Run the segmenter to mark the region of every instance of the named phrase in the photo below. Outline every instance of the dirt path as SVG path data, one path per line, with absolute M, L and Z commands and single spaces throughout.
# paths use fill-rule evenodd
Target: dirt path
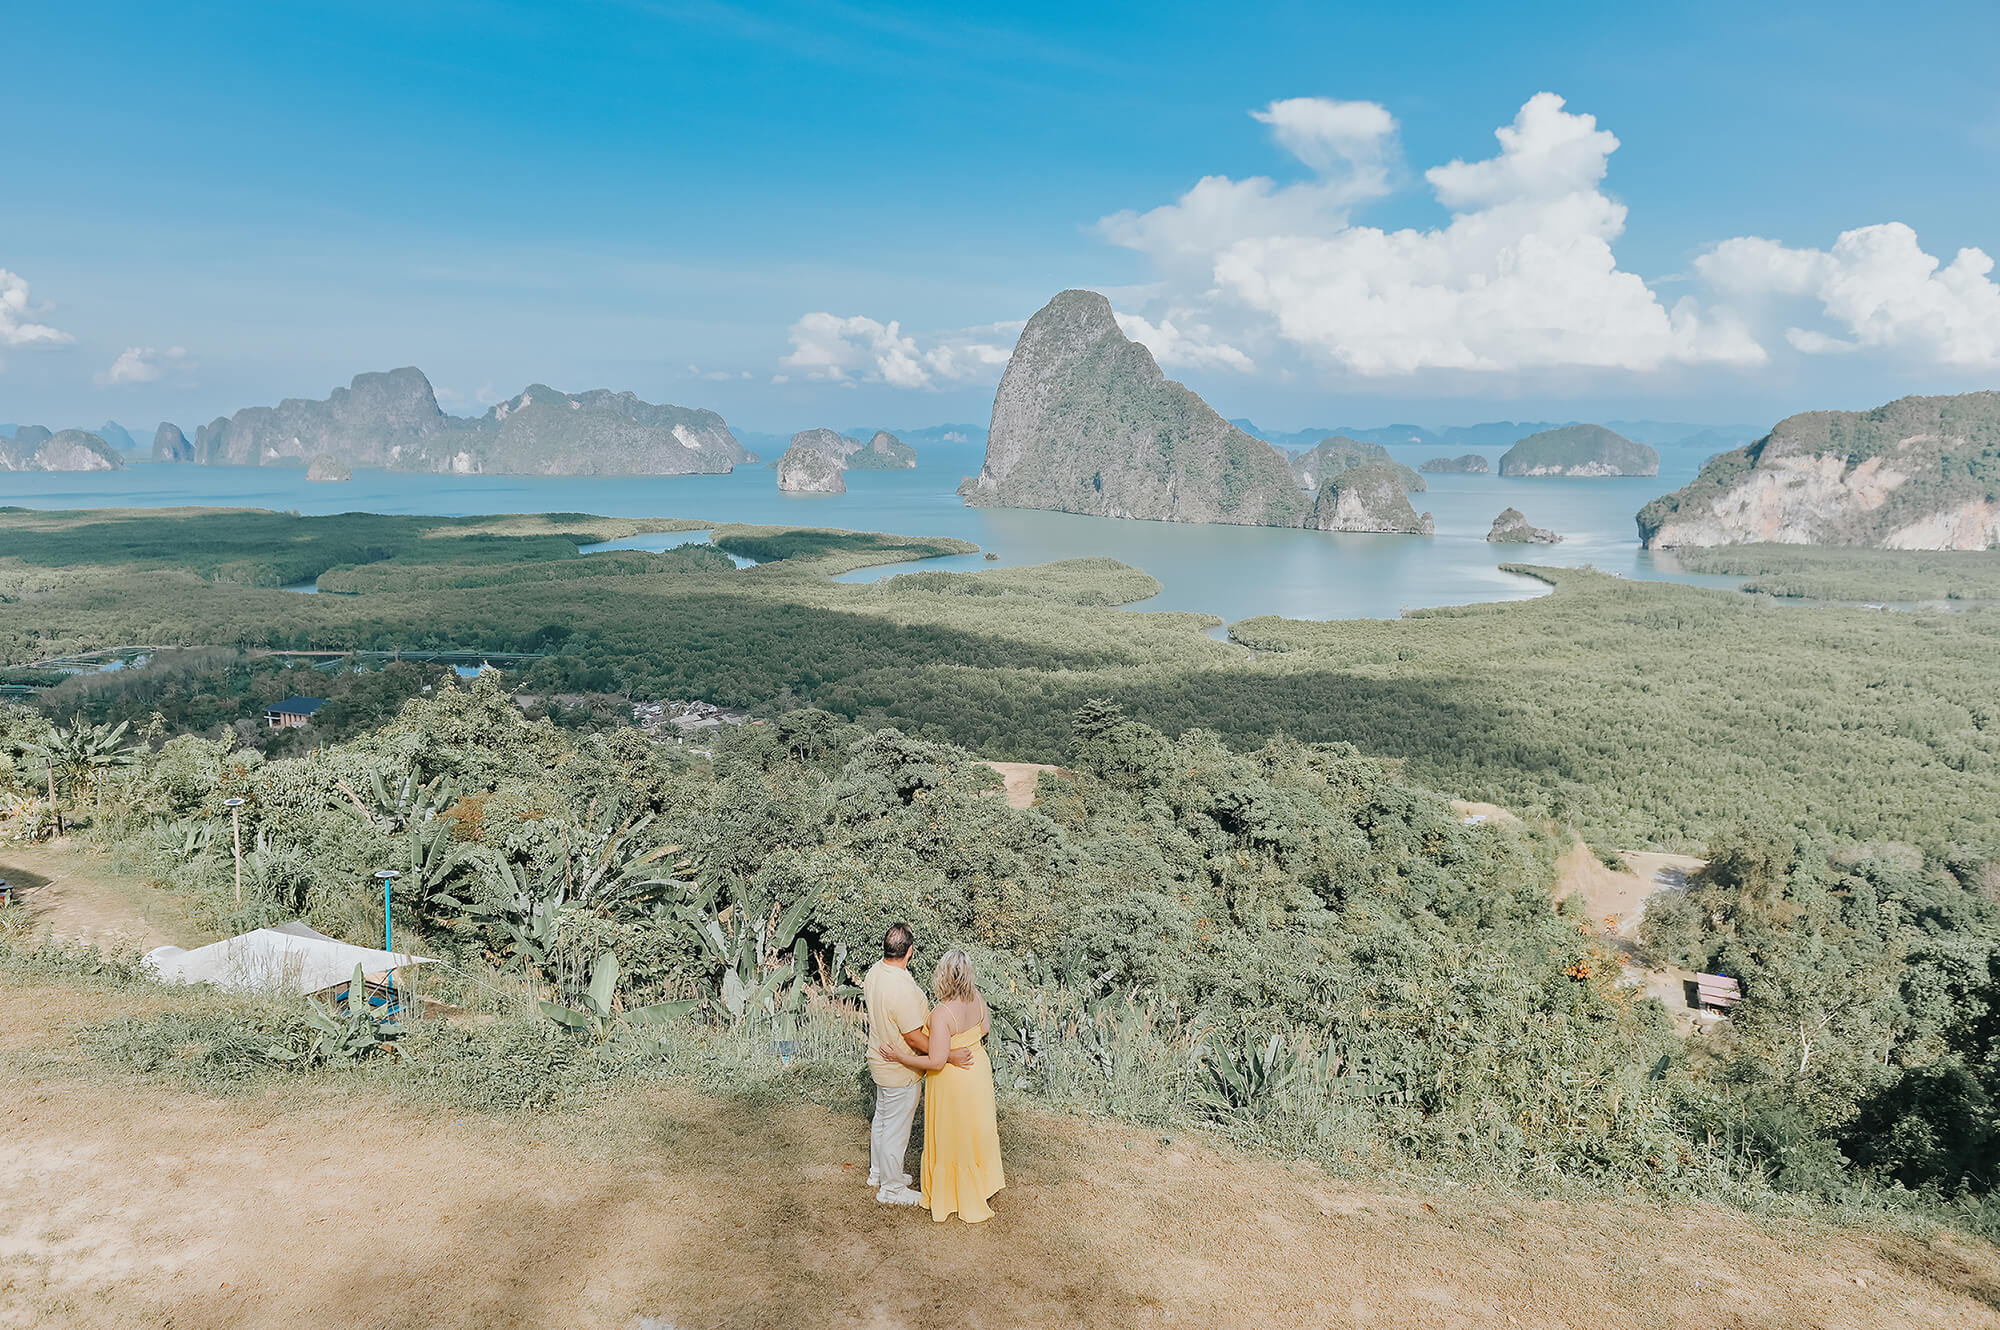
M 1044 764 L 1011 762 L 987 762 L 989 766 L 1002 776 L 1004 783 L 1004 798 L 1011 807 L 1022 810 L 1033 805 L 1038 778 L 1043 772 L 1061 770 L 1056 766 Z
M 1260 1326 L 1475 1327 L 1954 1327 L 2000 1326 L 2000 1253 L 1967 1239 L 1887 1237 L 1796 1221 L 1758 1222 L 1733 1211 L 1502 1199 L 1459 1188 L 1411 1194 L 1332 1180 L 1314 1168 L 1240 1157 L 1195 1140 L 1016 1110 L 1001 1124 L 1010 1182 L 987 1226 L 935 1225 L 922 1212 L 878 1207 L 863 1185 L 866 1122 L 801 1104 L 766 1104 L 667 1091 L 632 1094 L 575 1116 L 497 1117 L 364 1103 L 335 1078 L 227 1101 L 146 1085 L 82 1067 L 72 1042 L 81 988 L 16 986 L 11 1027 L 0 1034 L 0 1089 L 13 1119 L 0 1141 L 0 1325 L 232 1327 L 745 1327 Z M 110 1006 L 160 999 L 112 993 Z
M 26 897 L 28 909 L 38 925 L 46 926 L 58 936 L 93 943 L 108 950 L 127 945 L 145 951 L 164 944 L 195 946 L 214 939 L 189 926 L 177 901 L 137 879 L 114 872 L 99 852 L 65 842 L 32 845 L 0 842 L 0 878 L 38 888 Z

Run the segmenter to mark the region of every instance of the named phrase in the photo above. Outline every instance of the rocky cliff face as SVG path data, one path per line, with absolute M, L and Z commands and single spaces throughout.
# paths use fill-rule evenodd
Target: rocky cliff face
M 194 460 L 194 447 L 178 427 L 170 422 L 161 422 L 155 433 L 152 448 L 152 459 L 157 462 L 188 462 Z
M 1342 473 L 1360 466 L 1373 465 L 1387 467 L 1396 474 L 1405 492 L 1424 492 L 1428 485 L 1417 472 L 1392 460 L 1386 449 L 1380 444 L 1364 442 L 1345 436 L 1333 436 L 1323 440 L 1311 449 L 1292 458 L 1290 463 L 1293 474 L 1301 489 L 1309 491 L 1317 490 Z
M 1188 388 L 1165 377 L 1145 347 L 1127 339 L 1117 327 L 1109 301 L 1095 292 L 1071 290 L 1057 296 L 1025 326 L 996 393 L 984 467 L 960 489 L 970 504 L 1049 509 L 1100 516 L 1230 524 L 1298 526 L 1310 509 L 1281 451 L 1229 424 Z
M 587 475 L 720 473 L 751 459 L 715 412 L 643 402 L 633 394 L 598 390 L 573 395 L 535 384 L 472 422 L 446 415 L 438 407 L 428 380 L 415 368 L 361 375 L 323 401 L 289 398 L 276 407 L 250 407 L 198 429 L 190 460 L 213 464 L 302 465 L 319 455 L 350 465 L 425 472 Z
M 1409 502 L 1402 478 L 1393 464 L 1373 463 L 1342 470 L 1319 487 L 1306 527 L 1331 531 L 1390 533 L 1431 535 L 1435 529 L 1431 513 L 1418 514 Z
M 1532 526 L 1520 510 L 1509 507 L 1497 515 L 1485 539 L 1492 543 L 1517 543 L 1550 544 L 1558 543 L 1564 538 L 1551 530 Z
M 1486 457 L 1477 453 L 1468 453 L 1455 458 L 1439 457 L 1426 460 L 1418 469 L 1422 474 L 1490 474 L 1490 465 Z
M 796 493 L 846 493 L 846 487 L 842 465 L 843 443 L 851 442 L 830 429 L 814 429 L 793 435 L 790 446 L 777 465 L 777 483 L 780 491 Z
M 124 464 L 112 447 L 97 434 L 77 429 L 67 429 L 52 433 L 43 426 L 22 426 L 12 439 L 0 438 L 0 471 L 81 472 L 123 469 Z
M 1810 412 L 1786 418 L 1763 439 L 1711 459 L 1693 483 L 1646 506 L 1637 517 L 1642 541 L 1649 548 L 1766 542 L 1934 550 L 1981 550 L 2000 547 L 2000 391 L 1949 396 L 1904 398 L 1868 412 Z
M 1656 450 L 1596 424 L 1579 424 L 1539 432 L 1520 440 L 1500 458 L 1499 475 L 1515 477 L 1565 476 L 1572 477 L 1657 476 L 1660 458 Z

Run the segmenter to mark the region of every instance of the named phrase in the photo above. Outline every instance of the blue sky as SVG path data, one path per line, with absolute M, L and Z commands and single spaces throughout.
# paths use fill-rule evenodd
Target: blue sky
M 1905 392 L 2000 387 L 2000 290 L 1969 248 L 2000 254 L 2000 8 L 1991 4 L 1539 6 L 890 5 L 466 4 L 16 6 L 4 22 L 15 64 L 0 172 L 0 420 L 194 424 L 243 405 L 324 392 L 360 370 L 419 364 L 451 409 L 472 412 L 534 380 L 711 406 L 747 429 L 984 419 L 1013 329 L 1060 288 L 1101 288 L 1167 367 L 1225 411 L 1275 426 L 1628 414 L 1761 424 L 1797 408 L 1868 406 Z

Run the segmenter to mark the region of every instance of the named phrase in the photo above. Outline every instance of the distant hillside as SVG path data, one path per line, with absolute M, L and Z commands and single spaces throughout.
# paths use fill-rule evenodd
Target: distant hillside
M 1468 453 L 1457 457 L 1435 457 L 1427 460 L 1417 469 L 1424 474 L 1488 474 L 1491 469 L 1487 458 L 1480 453 Z
M 1708 425 L 1686 422 L 1640 420 L 1634 421 L 1610 420 L 1603 422 L 1605 426 L 1636 441 L 1658 447 L 1701 447 L 1713 440 L 1718 447 L 1734 447 L 1751 441 L 1763 432 L 1760 427 L 1737 424 L 1727 425 Z
M 40 425 L 22 425 L 8 438 L 0 438 L 0 471 L 79 472 L 123 469 L 125 464 L 110 444 L 97 434 L 77 429 L 69 429 L 53 432 Z
M 108 420 L 93 432 L 115 449 L 124 452 L 138 451 L 140 446 L 129 432 L 115 421 Z
M 1297 487 L 1284 453 L 1232 426 L 1185 386 L 1165 377 L 1149 351 L 1120 332 L 1105 296 L 1074 289 L 1057 296 L 1026 324 L 996 392 L 984 466 L 960 491 L 974 505 L 1051 509 L 1099 516 L 1250 525 L 1300 526 L 1310 506 Z
M 1642 541 L 1650 548 L 1727 545 L 1759 542 L 1933 550 L 1979 550 L 2000 547 L 2000 392 L 1989 391 L 1950 396 L 1904 398 L 1867 412 L 1819 411 L 1789 416 L 1756 442 L 1712 458 L 1692 483 L 1647 505 L 1637 517 Z
M 1432 445 L 1444 450 L 1505 448 L 1528 435 L 1582 423 L 1575 421 L 1498 421 L 1459 426 L 1426 427 L 1402 423 L 1372 427 L 1341 426 L 1284 432 L 1261 429 L 1248 419 L 1238 418 L 1230 422 L 1250 434 L 1287 449 L 1306 449 L 1328 435 L 1341 435 L 1365 442 L 1387 445 Z M 1699 447 L 1713 440 L 1713 449 L 1737 446 L 1758 436 L 1759 429 L 1742 426 L 1709 426 L 1685 421 L 1607 421 L 1604 426 L 1637 442 L 1657 447 Z
M 1361 442 L 1382 445 L 1422 444 L 1435 441 L 1435 436 L 1419 425 L 1395 424 L 1376 427 L 1341 426 L 1322 428 L 1310 428 L 1287 432 L 1262 430 L 1246 419 L 1234 419 L 1229 422 L 1245 432 L 1288 450 L 1308 449 L 1329 436 L 1345 437 Z
M 1582 424 L 1543 431 L 1520 440 L 1500 458 L 1499 475 L 1517 477 L 1565 476 L 1572 477 L 1644 476 L 1658 475 L 1659 455 L 1652 447 L 1636 442 L 1600 425 Z
M 251 407 L 199 428 L 186 460 L 208 464 L 305 466 L 316 455 L 354 466 L 421 472 L 528 474 L 678 474 L 723 472 L 752 459 L 716 412 L 645 402 L 631 393 L 599 389 L 571 395 L 538 383 L 491 409 L 484 418 L 469 420 L 442 413 L 426 377 L 415 368 L 357 375 L 348 388 L 336 388 L 326 400 L 288 398 L 275 407 Z M 174 452 L 155 437 L 155 457 Z
M 987 437 L 987 426 L 978 424 L 947 423 L 936 425 L 912 427 L 892 427 L 873 425 L 853 427 L 843 433 L 867 439 L 877 433 L 889 433 L 903 442 L 919 448 L 944 445 L 984 445 Z
M 1468 449 L 1507 448 L 1523 438 L 1541 432 L 1562 428 L 1575 422 L 1530 422 L 1499 421 L 1441 428 L 1437 432 L 1436 441 L 1445 448 Z

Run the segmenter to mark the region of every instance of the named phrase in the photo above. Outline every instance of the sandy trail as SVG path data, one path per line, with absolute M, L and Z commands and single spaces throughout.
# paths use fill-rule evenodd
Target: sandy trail
M 191 928 L 178 904 L 170 895 L 110 869 L 101 853 L 62 840 L 51 844 L 0 843 L 0 878 L 38 888 L 25 898 L 36 925 L 48 928 L 60 937 L 92 943 L 107 951 L 127 946 L 143 951 L 162 945 L 196 946 L 214 939 Z
M 632 1093 L 576 1114 L 511 1118 L 369 1102 L 334 1077 L 291 1083 L 262 1097 L 214 1099 L 85 1068 L 71 1038 L 86 1016 L 164 1001 L 155 995 L 16 985 L 13 1024 L 0 1038 L 0 1087 L 14 1119 L 0 1141 L 0 1324 L 11 1326 L 683 1327 L 1317 1326 L 1766 1327 L 2000 1326 L 2000 1253 L 1967 1239 L 1888 1237 L 1714 1209 L 1515 1200 L 1458 1188 L 1416 1192 L 1334 1181 L 1315 1168 L 1247 1158 L 1200 1140 L 1017 1109 L 1002 1124 L 1011 1186 L 996 1198 L 999 1217 L 977 1229 L 877 1206 L 863 1185 L 866 1121 L 794 1102 L 774 1105 L 667 1090 Z
M 1004 783 L 1004 799 L 1012 808 L 1023 809 L 1030 807 L 1034 802 L 1037 783 L 1042 772 L 1061 770 L 1054 765 L 1019 762 L 989 762 L 985 764 L 1000 774 Z

